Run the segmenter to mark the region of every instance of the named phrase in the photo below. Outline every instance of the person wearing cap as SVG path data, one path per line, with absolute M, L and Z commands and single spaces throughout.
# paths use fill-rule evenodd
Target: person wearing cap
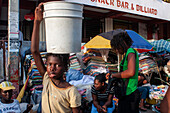
M 0 94 L 1 98 L 0 103 L 0 113 L 6 113 L 11 112 L 20 113 L 21 111 L 19 103 L 16 99 L 12 99 L 13 88 L 14 90 L 15 88 L 12 84 L 11 82 L 5 81 L 1 83 L 0 86 Z
M 19 101 L 15 99 L 12 99 L 13 90 L 16 88 L 11 84 L 13 83 L 6 81 L 5 81 L 1 83 L 0 86 L 0 97 L 1 95 L 0 104 L 0 113 L 21 113 L 20 104 L 19 106 Z M 27 113 L 31 110 L 32 106 L 27 106 L 27 109 L 23 112 L 26 113 Z

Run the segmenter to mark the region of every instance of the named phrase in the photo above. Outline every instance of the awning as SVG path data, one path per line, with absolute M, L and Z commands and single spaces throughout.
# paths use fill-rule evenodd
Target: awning
M 167 13 L 168 9 L 169 11 L 170 4 L 165 2 L 161 0 L 149 0 L 145 1 L 141 0 L 128 0 L 124 1 L 120 0 L 88 0 L 64 0 L 68 2 L 78 3 L 91 6 L 107 9 L 124 12 L 131 14 L 140 15 L 146 17 L 159 19 L 164 20 L 170 21 L 170 13 Z

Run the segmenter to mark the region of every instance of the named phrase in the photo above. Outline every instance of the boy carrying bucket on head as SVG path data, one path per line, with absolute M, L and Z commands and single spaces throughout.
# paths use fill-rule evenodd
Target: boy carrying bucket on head
M 76 87 L 71 85 L 63 79 L 63 76 L 66 71 L 67 73 L 69 61 L 69 55 L 67 54 L 60 54 L 48 53 L 46 57 L 47 59 L 47 66 L 46 68 L 42 60 L 39 50 L 39 30 L 40 24 L 43 19 L 43 15 L 41 7 L 43 6 L 43 3 L 40 3 L 38 7 L 36 7 L 35 12 L 35 17 L 33 31 L 32 36 L 31 47 L 31 51 L 36 64 L 38 70 L 43 78 L 43 88 L 41 105 L 42 109 L 42 113 L 71 113 L 71 112 L 75 113 L 79 113 L 79 106 L 81 106 L 81 97 Z M 57 26 L 55 27 L 59 27 L 61 26 Z M 51 28 L 54 29 L 56 28 Z
M 18 100 L 14 99 L 12 99 L 12 95 L 13 91 L 15 88 L 12 84 L 11 82 L 5 81 L 1 83 L 0 86 L 0 94 L 1 98 L 0 103 L 0 113 L 21 113 L 20 105 L 19 104 Z M 31 110 L 32 106 L 27 106 L 27 109 L 23 112 L 26 113 L 27 113 Z

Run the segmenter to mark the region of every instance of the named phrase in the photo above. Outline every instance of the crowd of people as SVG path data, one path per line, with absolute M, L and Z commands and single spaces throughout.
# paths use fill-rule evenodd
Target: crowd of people
M 143 110 L 146 111 L 144 102 L 148 94 L 149 88 L 142 85 L 147 83 L 143 76 L 138 76 L 139 64 L 139 60 L 137 51 L 130 47 L 133 42 L 126 32 L 121 32 L 114 36 L 111 42 L 111 46 L 114 51 L 119 54 L 124 55 L 124 57 L 120 64 L 120 73 L 113 73 L 110 75 L 100 74 L 95 77 L 94 84 L 91 91 L 93 100 L 92 105 L 91 113 L 112 113 L 115 109 L 115 104 L 113 100 L 114 92 L 114 86 L 110 89 L 108 89 L 108 84 L 105 82 L 109 75 L 112 78 L 120 78 L 124 81 L 128 80 L 126 88 L 126 95 L 118 100 L 118 106 L 117 113 L 139 113 L 139 110 Z M 68 69 L 69 59 L 69 55 L 67 54 L 48 53 L 46 59 L 47 57 L 47 66 L 45 67 L 40 54 L 39 49 L 39 30 L 40 24 L 43 18 L 42 6 L 43 4 L 41 2 L 35 10 L 35 15 L 33 31 L 32 36 L 31 47 L 31 51 L 36 64 L 38 70 L 40 74 L 43 78 L 43 88 L 41 104 L 41 108 L 40 112 L 45 113 L 77 113 L 84 112 L 80 110 L 81 102 L 81 96 L 75 86 L 72 85 L 65 81 L 65 76 L 64 76 Z M 11 99 L 12 95 L 12 91 L 16 88 L 10 82 L 6 81 L 0 84 L 0 93 L 1 97 L 0 104 L 0 113 L 14 112 L 18 113 L 21 112 L 19 103 L 16 99 Z M 169 87 L 167 93 L 161 104 L 161 113 L 170 113 L 170 90 Z M 32 106 L 28 105 L 26 110 L 23 112 L 29 112 Z

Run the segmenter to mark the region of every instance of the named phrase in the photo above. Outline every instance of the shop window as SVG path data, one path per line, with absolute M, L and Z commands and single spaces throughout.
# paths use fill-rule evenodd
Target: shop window
M 113 26 L 114 24 L 114 29 L 128 29 L 132 30 L 132 23 L 127 21 L 114 19 L 113 24 L 114 22 Z
M 88 42 L 89 40 L 102 32 L 103 32 L 104 28 L 103 25 L 104 25 L 102 21 L 99 19 L 85 18 L 83 22 L 83 36 L 82 34 L 83 38 L 82 41 L 84 42 Z
M 164 28 L 163 33 L 163 38 L 166 39 L 167 39 L 167 23 L 164 23 L 163 26 L 163 30 Z
M 8 36 L 8 31 L 6 30 L 0 30 L 0 40 L 8 40 L 7 36 L 8 38 L 7 34 Z
M 8 29 L 7 31 L 8 27 L 8 21 L 6 20 L 0 20 L 0 40 L 9 40 L 7 39 L 8 35 Z
M 31 37 L 33 29 L 33 21 L 28 21 L 24 20 L 22 26 L 21 25 L 22 29 L 23 37 L 25 41 L 31 41 Z

